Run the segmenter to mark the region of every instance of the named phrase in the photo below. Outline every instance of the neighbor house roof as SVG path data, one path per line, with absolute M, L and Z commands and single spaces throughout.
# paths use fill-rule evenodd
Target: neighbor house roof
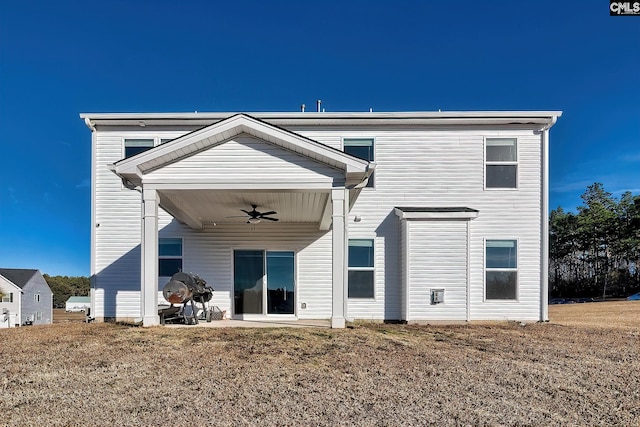
M 20 288 L 23 288 L 28 282 L 39 270 L 33 269 L 20 269 L 0 268 L 0 274 Z

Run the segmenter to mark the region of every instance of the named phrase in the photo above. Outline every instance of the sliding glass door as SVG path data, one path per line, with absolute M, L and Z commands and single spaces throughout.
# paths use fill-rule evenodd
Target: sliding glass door
M 234 255 L 234 314 L 238 315 L 245 314 L 295 314 L 295 253 L 290 251 L 235 250 Z

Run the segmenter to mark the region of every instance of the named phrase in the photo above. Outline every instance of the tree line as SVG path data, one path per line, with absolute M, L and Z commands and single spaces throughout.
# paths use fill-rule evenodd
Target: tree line
M 81 276 L 76 277 L 64 276 L 50 276 L 47 274 L 42 274 L 45 280 L 53 292 L 53 304 L 54 308 L 64 308 L 66 302 L 70 296 L 88 296 L 90 289 L 90 278 Z
M 634 195 L 630 192 L 625 192 L 618 199 L 606 191 L 601 183 L 595 183 L 588 187 L 581 197 L 583 202 L 577 209 L 577 213 L 566 212 L 560 207 L 550 212 L 549 239 L 549 285 L 551 297 L 623 297 L 640 290 L 640 195 Z

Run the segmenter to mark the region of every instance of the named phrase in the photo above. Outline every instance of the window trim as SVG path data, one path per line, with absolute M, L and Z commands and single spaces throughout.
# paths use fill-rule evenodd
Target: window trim
M 345 278 L 347 290 L 347 301 L 376 301 L 376 241 L 375 237 L 368 236 L 368 237 L 349 236 L 347 244 L 347 257 L 348 259 L 348 253 L 351 240 L 368 240 L 372 242 L 372 246 L 373 252 L 372 258 L 373 266 L 369 267 L 353 267 L 349 266 L 349 260 L 347 260 L 347 277 Z M 349 297 L 349 284 L 348 277 L 350 271 L 372 271 L 373 273 L 372 279 L 373 295 L 372 297 Z
M 373 160 L 366 160 L 371 162 L 375 162 L 377 158 L 377 142 L 376 137 L 368 136 L 355 136 L 349 137 L 351 136 L 344 137 L 344 135 L 341 139 L 341 150 L 346 153 L 345 148 L 345 140 L 371 140 L 372 144 Z M 362 188 L 362 190 L 372 190 L 376 188 L 376 180 L 375 176 L 377 171 L 374 171 L 371 175 L 369 179 L 373 178 L 373 184 L 370 186 L 368 185 Z
M 40 302 L 41 300 L 40 295 L 39 293 L 35 293 L 34 296 L 34 301 L 36 302 Z
M 126 144 L 128 140 L 136 140 L 143 141 L 141 140 L 152 141 L 153 146 L 148 147 L 147 150 L 143 150 L 145 151 L 154 148 L 158 145 L 158 137 L 146 137 L 138 135 L 134 137 L 123 137 L 122 140 L 122 159 L 126 159 L 134 156 L 141 153 L 137 153 L 133 155 L 127 157 L 126 154 L 126 148 L 127 148 Z
M 486 137 L 483 138 L 484 152 L 484 169 L 483 173 L 484 181 L 484 189 L 490 191 L 514 191 L 519 189 L 519 177 L 520 167 L 519 156 L 520 158 L 519 139 L 515 136 L 511 137 L 507 136 L 496 136 Z M 487 165 L 505 166 L 516 166 L 515 177 L 515 187 L 487 187 Z M 487 158 L 487 154 L 488 140 L 495 140 L 497 139 L 507 139 L 516 141 L 515 142 L 516 161 L 489 161 Z
M 172 276 L 166 276 L 160 275 L 160 260 L 165 259 L 180 259 L 182 267 L 180 271 L 184 271 L 184 254 L 185 250 L 184 245 L 184 237 L 158 237 L 158 278 L 169 278 Z M 171 255 L 160 255 L 160 241 L 168 239 L 179 239 L 181 248 L 181 256 Z
M 502 304 L 509 303 L 515 303 L 519 302 L 520 276 L 519 272 L 520 260 L 520 249 L 519 238 L 507 237 L 495 237 L 490 238 L 485 238 L 483 244 L 484 249 L 483 256 L 483 264 L 484 268 L 483 281 L 483 301 L 486 302 Z M 487 271 L 495 271 L 516 272 L 516 280 L 515 299 L 491 299 L 487 298 Z M 487 241 L 511 241 L 515 242 L 516 252 L 516 268 L 487 268 Z

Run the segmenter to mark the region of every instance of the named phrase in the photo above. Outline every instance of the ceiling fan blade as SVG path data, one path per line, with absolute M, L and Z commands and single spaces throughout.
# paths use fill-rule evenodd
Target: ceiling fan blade
M 247 216 L 245 215 L 239 215 L 237 216 L 228 216 L 224 218 L 247 218 Z
M 259 213 L 260 216 L 270 215 L 277 214 L 277 212 L 275 211 L 268 211 L 270 212 Z
M 251 215 L 253 211 L 249 211 L 242 209 L 240 209 L 240 210 L 248 215 Z
M 273 221 L 279 221 L 279 219 L 275 218 L 265 217 L 261 217 L 261 219 Z

